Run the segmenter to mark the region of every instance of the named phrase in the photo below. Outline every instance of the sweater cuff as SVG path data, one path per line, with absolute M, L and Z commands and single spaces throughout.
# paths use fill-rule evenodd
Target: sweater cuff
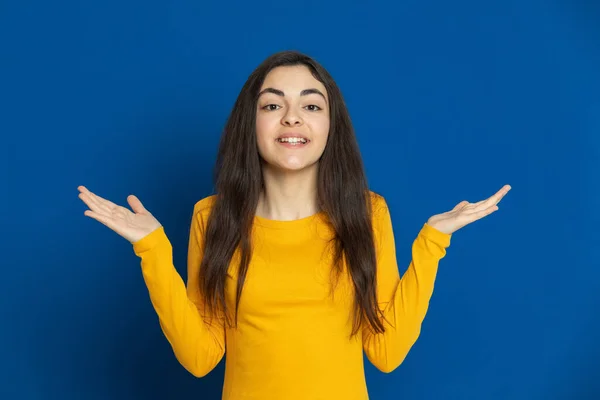
M 429 224 L 425 223 L 422 228 L 420 234 L 422 234 L 425 238 L 430 240 L 444 248 L 450 247 L 451 238 L 452 234 L 447 234 L 436 229 Z
M 136 242 L 133 243 L 133 249 L 136 255 L 140 255 L 141 253 L 152 249 L 166 239 L 166 235 L 164 231 L 164 226 L 160 226 L 160 227 L 156 229 Z

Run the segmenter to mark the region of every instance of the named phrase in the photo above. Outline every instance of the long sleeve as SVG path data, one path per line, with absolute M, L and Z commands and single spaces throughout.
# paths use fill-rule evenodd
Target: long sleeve
M 377 253 L 377 289 L 378 303 L 385 316 L 384 325 L 387 330 L 383 333 L 375 334 L 368 325 L 363 330 L 363 347 L 370 362 L 383 372 L 392 372 L 401 364 L 420 334 L 421 326 L 426 314 L 433 291 L 439 262 L 446 254 L 446 249 L 450 244 L 451 235 L 439 231 L 425 223 L 412 245 L 412 259 L 408 268 L 400 280 L 396 258 L 395 243 L 390 213 L 385 201 L 382 197 L 374 215 L 374 230 Z
M 149 294 L 151 302 L 157 314 L 161 328 L 172 348 L 176 357 L 185 369 L 195 376 L 202 377 L 209 373 L 223 357 L 225 352 L 225 334 L 221 319 L 214 318 L 212 324 L 205 321 L 200 311 L 202 307 L 202 298 L 198 286 L 198 274 L 202 254 L 200 239 L 203 231 L 201 214 L 195 206 L 190 231 L 188 257 L 188 283 L 187 288 L 173 264 L 172 246 L 166 235 L 162 226 L 133 244 L 134 253 L 141 258 L 141 269 Z

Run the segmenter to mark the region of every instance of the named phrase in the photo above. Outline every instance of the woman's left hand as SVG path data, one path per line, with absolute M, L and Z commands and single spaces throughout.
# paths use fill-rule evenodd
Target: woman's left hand
M 461 228 L 494 212 L 499 209 L 497 205 L 502 198 L 506 195 L 511 188 L 511 185 L 505 185 L 495 194 L 487 199 L 474 203 L 470 203 L 467 201 L 462 201 L 451 210 L 447 212 L 430 217 L 427 224 L 440 231 L 447 234 L 451 234 Z

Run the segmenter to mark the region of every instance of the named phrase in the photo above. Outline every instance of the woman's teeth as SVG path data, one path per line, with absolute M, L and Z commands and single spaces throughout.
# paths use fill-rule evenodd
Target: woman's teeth
M 303 144 L 307 143 L 307 140 L 302 138 L 280 138 L 276 140 L 282 143 L 290 143 L 294 144 L 299 143 Z

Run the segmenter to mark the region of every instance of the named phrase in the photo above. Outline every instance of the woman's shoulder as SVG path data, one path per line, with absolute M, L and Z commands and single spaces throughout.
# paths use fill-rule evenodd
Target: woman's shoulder
M 194 206 L 194 211 L 201 211 L 206 210 L 211 208 L 216 200 L 217 195 L 216 194 L 212 194 L 205 197 L 197 201 Z
M 378 213 L 377 212 L 387 208 L 387 204 L 384 197 L 380 194 L 371 190 L 369 190 L 370 199 L 372 208 L 374 213 Z
M 202 221 L 206 221 L 214 204 L 216 200 L 217 194 L 211 194 L 197 201 L 194 205 L 193 210 L 193 214 L 194 218 Z

